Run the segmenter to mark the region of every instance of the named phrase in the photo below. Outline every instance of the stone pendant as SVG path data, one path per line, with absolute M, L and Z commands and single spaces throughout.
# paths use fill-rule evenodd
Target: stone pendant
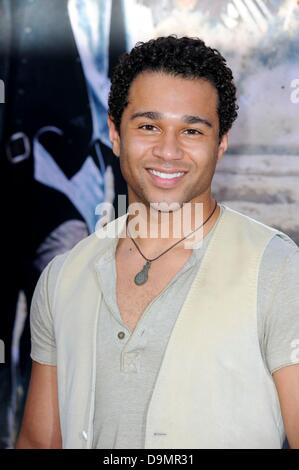
M 144 284 L 147 282 L 148 278 L 148 272 L 151 265 L 151 262 L 147 261 L 140 272 L 137 273 L 134 279 L 135 284 L 139 286 Z

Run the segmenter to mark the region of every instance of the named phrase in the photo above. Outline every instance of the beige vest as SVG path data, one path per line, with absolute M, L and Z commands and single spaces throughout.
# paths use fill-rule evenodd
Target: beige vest
M 215 229 L 198 272 L 181 310 L 171 335 L 161 366 L 147 413 L 145 448 L 281 448 L 284 432 L 278 398 L 272 377 L 264 365 L 260 351 L 257 329 L 257 285 L 260 262 L 265 249 L 269 242 L 276 234 L 286 237 L 283 233 L 277 231 L 226 207 L 221 219 Z M 60 417 L 64 448 L 88 448 L 92 447 L 97 343 L 97 325 L 101 294 L 95 267 L 99 251 L 109 240 L 108 235 L 100 240 L 93 234 L 75 247 L 67 256 L 57 278 L 52 279 L 50 270 L 49 286 L 55 285 L 55 289 L 49 288 L 50 307 L 53 317 L 57 348 Z M 107 225 L 110 234 L 117 226 L 117 232 L 121 232 L 126 215 Z

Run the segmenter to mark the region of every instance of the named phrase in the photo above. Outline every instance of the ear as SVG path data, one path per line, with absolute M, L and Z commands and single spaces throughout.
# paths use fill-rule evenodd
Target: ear
M 112 146 L 113 153 L 118 157 L 120 156 L 120 138 L 118 130 L 117 130 L 114 122 L 110 116 L 109 114 L 108 117 L 108 121 L 107 119 L 109 130 L 109 136 Z
M 221 139 L 218 147 L 217 162 L 220 161 L 226 151 L 228 147 L 228 133 L 227 133 L 223 135 Z

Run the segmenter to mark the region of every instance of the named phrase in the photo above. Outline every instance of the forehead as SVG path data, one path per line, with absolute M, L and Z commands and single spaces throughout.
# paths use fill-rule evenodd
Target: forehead
M 200 113 L 210 118 L 218 118 L 217 110 L 218 102 L 218 94 L 216 88 L 208 81 L 204 79 L 189 79 L 178 76 L 172 76 L 162 72 L 143 72 L 136 77 L 129 90 L 127 112 L 135 112 L 141 109 L 144 111 L 157 111 L 163 113 L 171 113 L 183 115 L 196 115 Z

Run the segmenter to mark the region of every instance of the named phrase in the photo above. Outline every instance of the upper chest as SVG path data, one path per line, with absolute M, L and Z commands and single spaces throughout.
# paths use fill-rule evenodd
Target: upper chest
M 122 319 L 127 326 L 133 331 L 138 321 L 149 304 L 159 296 L 170 283 L 175 276 L 184 266 L 191 254 L 191 250 L 184 250 L 183 254 L 173 253 L 167 253 L 157 260 L 152 262 L 148 272 L 148 280 L 142 285 L 136 285 L 134 279 L 137 273 L 141 271 L 146 261 L 142 257 L 135 249 L 131 249 L 126 245 L 116 252 L 116 295 L 118 305 Z

